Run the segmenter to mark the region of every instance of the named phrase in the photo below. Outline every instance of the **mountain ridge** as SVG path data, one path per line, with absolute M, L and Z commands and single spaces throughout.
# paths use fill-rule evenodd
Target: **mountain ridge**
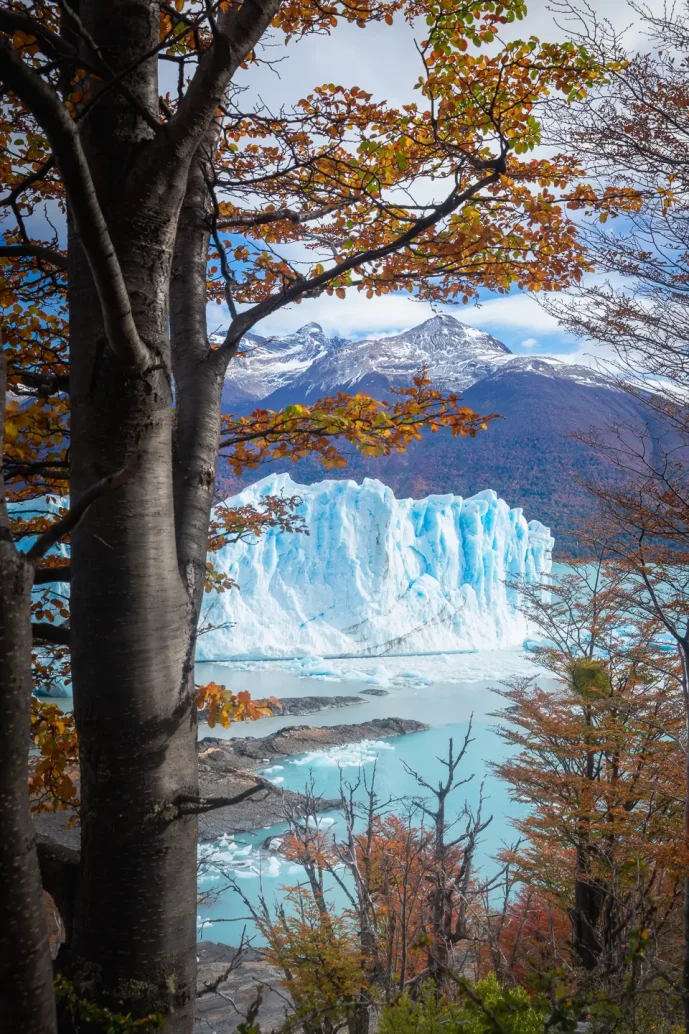
M 223 397 L 226 408 L 234 401 L 242 405 L 252 400 L 268 408 L 279 408 L 297 399 L 305 404 L 334 391 L 375 393 L 393 387 L 408 386 L 424 366 L 433 385 L 441 390 L 463 392 L 485 377 L 507 370 L 528 370 L 545 376 L 562 377 L 584 383 L 613 386 L 611 379 L 587 367 L 565 363 L 553 357 L 512 353 L 506 345 L 491 335 L 462 323 L 454 317 L 444 314 L 435 316 L 412 328 L 396 334 L 355 340 L 327 335 L 319 324 L 310 322 L 289 335 L 268 338 L 250 334 L 244 338 L 239 358 L 230 365 L 224 384 Z
M 465 404 L 479 413 L 498 413 L 502 416 L 474 439 L 456 439 L 441 432 L 425 435 L 404 453 L 370 459 L 346 449 L 347 467 L 335 475 L 310 456 L 289 467 L 296 479 L 310 484 L 326 477 L 377 478 L 390 486 L 398 497 L 450 492 L 467 497 L 488 488 L 552 528 L 559 552 L 578 552 L 577 525 L 593 513 L 593 505 L 580 482 L 615 483 L 620 478 L 612 463 L 586 446 L 578 436 L 592 428 L 603 430 L 611 421 L 630 425 L 646 419 L 641 404 L 611 378 L 592 369 L 536 354 L 515 354 L 494 337 L 443 314 L 397 335 L 353 341 L 327 335 L 318 324 L 309 324 L 284 338 L 251 338 L 241 365 L 231 368 L 222 393 L 225 412 L 247 412 L 256 407 L 278 410 L 292 403 L 311 404 L 327 394 L 363 392 L 385 400 L 393 387 L 407 387 L 424 364 L 434 387 L 461 395 Z M 256 475 L 237 478 L 222 466 L 219 475 L 220 491 L 233 494 L 257 479 Z M 273 463 L 260 472 L 280 469 Z

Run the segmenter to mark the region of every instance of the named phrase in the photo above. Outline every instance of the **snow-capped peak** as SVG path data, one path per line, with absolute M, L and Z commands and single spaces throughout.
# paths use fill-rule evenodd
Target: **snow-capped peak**
M 590 369 L 561 362 L 552 357 L 533 355 L 515 355 L 499 340 L 446 314 L 437 314 L 414 327 L 393 335 L 354 341 L 328 336 L 319 324 L 312 322 L 283 337 L 262 338 L 247 334 L 242 344 L 242 354 L 231 363 L 226 380 L 224 396 L 227 404 L 246 401 L 265 402 L 273 409 L 295 399 L 308 402 L 340 390 L 351 392 L 362 391 L 381 397 L 392 387 L 407 387 L 424 366 L 434 387 L 447 391 L 463 392 L 486 377 L 511 373 L 528 373 L 572 381 L 588 386 L 613 386 L 611 381 Z
M 451 316 L 442 314 L 432 317 L 418 326 L 392 336 L 353 341 L 328 336 L 317 323 L 310 323 L 283 337 L 244 339 L 241 357 L 230 365 L 226 380 L 225 398 L 261 400 L 282 389 L 293 390 L 306 398 L 340 389 L 356 390 L 374 387 L 408 385 L 424 365 L 434 385 L 444 389 L 461 391 L 490 373 L 511 354 L 505 345 L 484 332 L 468 326 Z
M 310 322 L 287 336 L 266 338 L 248 334 L 242 340 L 240 352 L 231 362 L 225 379 L 225 396 L 235 399 L 260 400 L 280 389 L 294 383 L 299 376 L 341 344 L 340 339 L 328 337 L 318 323 Z

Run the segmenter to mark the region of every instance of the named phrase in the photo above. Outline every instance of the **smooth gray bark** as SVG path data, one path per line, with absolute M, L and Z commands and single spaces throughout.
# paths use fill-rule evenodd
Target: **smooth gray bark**
M 34 567 L 15 548 L 10 532 L 2 475 L 2 453 L 0 448 L 0 1019 L 3 1029 L 24 1034 L 55 1034 L 56 1020 L 45 905 L 30 816 L 27 778 L 31 696 L 31 643 L 30 598 Z M 5 394 L 4 356 L 0 352 L 0 447 L 2 442 Z
M 133 366 L 111 346 L 99 296 L 81 238 L 70 223 L 69 246 L 71 417 L 72 421 L 71 496 L 76 501 L 100 478 L 124 468 L 132 472 L 122 485 L 95 503 L 72 536 L 71 639 L 75 710 L 81 755 L 82 866 L 74 913 L 69 972 L 83 995 L 133 1016 L 163 1013 L 167 1034 L 191 1031 L 195 993 L 196 949 L 196 816 L 170 818 L 169 806 L 179 797 L 197 795 L 196 712 L 192 686 L 187 676 L 190 637 L 185 595 L 177 564 L 172 483 L 171 361 L 167 325 L 167 294 L 177 215 L 184 191 L 185 167 L 167 181 L 160 170 L 144 184 L 137 177 L 141 155 L 155 145 L 154 132 L 126 98 L 112 89 L 82 134 L 82 142 L 123 276 L 138 336 L 149 352 L 147 365 Z M 150 0 L 107 3 L 83 0 L 79 14 L 114 70 L 129 67 L 158 41 L 159 7 Z M 127 81 L 128 89 L 146 111 L 158 112 L 156 61 L 142 61 Z

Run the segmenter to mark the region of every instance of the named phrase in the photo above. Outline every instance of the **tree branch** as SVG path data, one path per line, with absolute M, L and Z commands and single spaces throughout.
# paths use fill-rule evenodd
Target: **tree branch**
M 442 219 L 456 211 L 461 205 L 482 190 L 500 179 L 500 173 L 493 171 L 490 175 L 484 176 L 474 184 L 459 193 L 454 191 L 428 215 L 414 221 L 410 228 L 389 244 L 354 255 L 311 279 L 301 279 L 279 294 L 258 303 L 238 316 L 230 325 L 225 340 L 214 353 L 218 362 L 224 363 L 233 353 L 244 334 L 261 319 L 305 294 L 320 290 L 333 280 L 358 267 L 378 260 L 400 250 Z
M 282 221 L 286 221 L 298 226 L 312 220 L 323 218 L 344 207 L 341 201 L 310 212 L 301 212 L 285 207 L 268 212 L 239 213 L 229 216 L 221 216 L 216 219 L 218 229 L 253 227 L 261 225 L 267 225 Z
M 120 486 L 132 472 L 132 464 L 121 470 L 98 481 L 85 492 L 77 502 L 72 505 L 66 515 L 52 524 L 50 528 L 38 538 L 26 555 L 29 561 L 34 561 L 46 555 L 50 548 L 56 544 L 64 537 L 69 534 L 82 518 L 90 506 L 103 494 Z
M 234 797 L 195 797 L 179 796 L 173 804 L 176 813 L 175 818 L 185 815 L 204 814 L 213 810 L 238 804 L 253 796 L 262 789 L 267 791 L 273 788 L 266 782 L 262 780 Z
M 238 68 L 253 50 L 280 7 L 282 0 L 244 0 L 241 6 L 228 9 L 220 15 L 214 27 L 213 44 L 202 58 L 175 115 L 167 124 L 164 135 L 169 144 L 187 154 L 193 153 L 211 123 L 223 99 L 226 88 Z
M 19 196 L 34 184 L 42 179 L 53 169 L 55 164 L 52 155 L 37 169 L 22 180 L 9 190 L 7 195 L 0 200 L 0 205 L 5 206 L 13 206 Z
M 75 226 L 87 256 L 101 305 L 107 338 L 113 350 L 127 365 L 145 368 L 151 359 L 149 350 L 139 337 L 120 265 L 97 196 L 87 161 L 82 148 L 77 125 L 65 108 L 56 93 L 38 72 L 23 62 L 7 40 L 0 40 L 0 63 L 2 67 L 2 79 L 35 117 L 45 133 L 63 180 Z
M 34 640 L 48 642 L 57 645 L 70 645 L 70 629 L 68 625 L 64 624 L 52 624 L 48 622 L 33 622 L 31 626 Z
M 26 35 L 35 37 L 39 42 L 44 53 L 51 57 L 58 58 L 74 58 L 76 53 L 72 45 L 58 34 L 39 21 L 26 13 L 4 9 L 0 11 L 0 30 L 9 34 L 13 34 L 18 31 L 22 32 Z
M 35 258 L 47 261 L 59 268 L 65 270 L 67 269 L 67 257 L 61 253 L 53 249 L 47 247 L 35 245 L 0 245 L 0 257 L 20 258 L 22 257 Z
M 62 582 L 71 582 L 71 565 L 66 564 L 59 566 L 40 568 L 35 571 L 33 582 L 34 586 Z

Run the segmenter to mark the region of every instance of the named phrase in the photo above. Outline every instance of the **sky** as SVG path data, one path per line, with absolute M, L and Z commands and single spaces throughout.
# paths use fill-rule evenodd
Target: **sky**
M 326 296 L 286 308 L 263 321 L 256 331 L 264 336 L 290 333 L 309 321 L 319 323 L 326 332 L 350 339 L 394 334 L 423 322 L 436 312 L 450 313 L 461 321 L 492 334 L 518 354 L 553 354 L 564 360 L 595 365 L 598 357 L 595 343 L 579 341 L 564 334 L 556 322 L 534 298 L 516 290 L 508 296 L 492 296 L 484 292 L 479 304 L 435 306 L 413 300 L 406 292 L 367 300 L 356 292 L 349 292 L 344 300 Z M 247 96 L 256 96 L 273 109 L 296 101 L 322 82 L 335 82 L 347 87 L 355 84 L 394 106 L 416 98 L 411 89 L 419 73 L 413 30 L 398 18 L 393 25 L 373 24 L 363 30 L 351 25 L 340 26 L 330 37 L 312 36 L 286 47 L 275 42 L 265 53 L 274 64 L 246 73 Z M 532 0 L 526 20 L 509 27 L 513 38 L 535 35 L 542 39 L 563 39 L 565 25 L 553 12 L 550 0 Z M 626 30 L 630 47 L 641 40 L 632 9 L 620 0 L 590 0 L 598 16 L 608 18 L 618 30 Z M 225 308 L 214 305 L 209 310 L 209 330 L 228 325 L 229 317 Z M 649 10 L 661 12 L 663 0 L 650 0 Z

